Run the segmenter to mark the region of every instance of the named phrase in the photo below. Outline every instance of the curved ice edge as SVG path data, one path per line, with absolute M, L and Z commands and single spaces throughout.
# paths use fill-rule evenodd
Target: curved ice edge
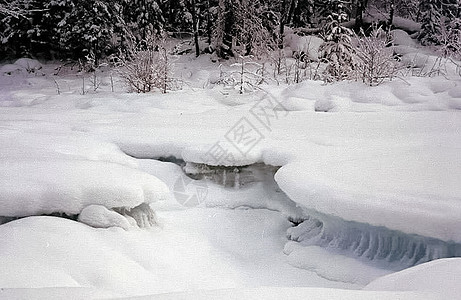
M 397 271 L 419 264 L 440 258 L 461 257 L 461 244 L 450 241 L 444 241 L 436 238 L 403 232 L 385 227 L 354 221 L 350 221 L 334 216 L 308 209 L 297 203 L 304 208 L 306 219 L 299 224 L 299 220 L 292 220 L 297 226 L 288 230 L 288 237 L 292 240 L 306 246 L 314 245 L 319 246 L 335 253 L 359 259 L 366 263 L 381 268 Z M 184 169 L 188 163 L 197 167 L 204 166 L 200 169 L 218 169 L 222 167 L 232 173 L 233 167 L 209 165 L 198 162 L 193 162 L 174 155 L 167 155 L 152 159 L 175 163 Z M 274 167 L 272 175 L 277 174 L 279 167 L 262 162 L 258 162 L 241 166 L 235 165 L 239 171 L 242 167 L 256 170 L 260 174 L 260 167 Z M 278 191 L 285 193 L 279 186 Z M 292 200 L 286 194 L 286 199 Z M 193 178 L 201 174 L 194 174 Z M 224 180 L 222 185 L 226 186 Z
M 311 210 L 305 210 L 308 217 L 301 223 L 287 230 L 288 238 L 304 246 L 319 246 L 335 253 L 358 258 L 362 261 L 377 267 L 398 271 L 419 264 L 437 259 L 461 256 L 461 243 L 448 242 L 433 238 L 414 234 L 409 234 L 379 226 L 344 220 L 338 217 L 328 215 Z

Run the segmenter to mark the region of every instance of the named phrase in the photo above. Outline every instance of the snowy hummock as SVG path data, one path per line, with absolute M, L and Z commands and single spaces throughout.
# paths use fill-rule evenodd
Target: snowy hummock
M 5 161 L 0 167 L 0 180 L 2 184 L 0 188 L 0 215 L 17 217 L 41 214 L 48 214 L 57 212 L 71 215 L 80 213 L 83 208 L 92 204 L 99 204 L 108 208 L 125 207 L 133 208 L 145 202 L 150 203 L 163 199 L 168 190 L 163 182 L 152 176 L 131 168 L 114 163 L 82 161 L 77 160 L 57 161 Z
M 125 207 L 132 208 L 143 203 L 150 203 L 164 199 L 168 191 L 164 183 L 153 176 L 142 172 L 137 169 L 137 162 L 124 154 L 114 144 L 98 141 L 90 136 L 85 134 L 66 132 L 63 126 L 52 134 L 46 133 L 53 127 L 44 122 L 33 128 L 22 130 L 18 127 L 13 128 L 4 123 L 4 129 L 0 134 L 0 143 L 2 147 L 2 155 L 0 161 L 0 216 L 15 217 L 55 213 L 62 213 L 70 215 L 79 214 L 82 209 L 91 204 L 98 204 L 110 208 Z
M 130 223 L 125 217 L 121 215 L 116 212 L 112 211 L 101 205 L 89 205 L 83 209 L 80 213 L 78 217 L 78 221 L 93 227 L 98 228 L 120 227 L 126 230 L 130 228 Z
M 395 273 L 377 279 L 365 287 L 365 290 L 372 291 L 417 291 L 436 294 L 440 295 L 440 298 L 447 299 L 455 299 L 459 298 L 459 284 L 461 280 L 461 258 L 446 258 L 423 264 Z
M 293 267 L 286 263 L 283 248 L 285 240 L 283 236 L 290 223 L 277 212 L 265 210 L 225 210 L 217 208 L 195 208 L 187 210 L 159 212 L 160 227 L 153 227 L 149 230 L 126 230 L 116 227 L 105 229 L 93 228 L 71 220 L 53 217 L 27 217 L 0 226 L 0 240 L 9 242 L 0 244 L 0 264 L 4 269 L 0 275 L 0 288 L 20 288 L 79 287 L 94 288 L 110 296 L 130 296 L 190 291 L 265 286 L 318 286 L 340 288 L 361 287 L 357 285 L 329 281 L 319 277 L 314 273 Z
M 281 168 L 276 175 L 276 181 L 292 200 L 310 209 L 345 219 L 374 225 L 449 241 L 461 242 L 461 233 L 458 229 L 461 223 L 461 189 L 458 183 L 461 182 L 461 160 L 459 154 L 461 118 L 457 113 L 442 113 L 422 114 L 416 113 L 409 116 L 401 115 L 401 119 L 390 119 L 380 114 L 373 114 L 372 118 L 362 116 L 358 118 L 349 116 L 341 120 L 341 128 L 335 125 L 331 126 L 327 117 L 322 117 L 325 135 L 343 136 L 335 141 L 330 138 L 331 146 L 323 146 L 317 142 L 304 152 L 309 158 L 301 158 L 290 163 Z M 367 124 L 366 128 L 357 127 L 355 122 L 361 121 Z M 319 151 L 321 148 L 328 158 L 323 159 Z M 319 130 L 314 124 L 309 130 Z

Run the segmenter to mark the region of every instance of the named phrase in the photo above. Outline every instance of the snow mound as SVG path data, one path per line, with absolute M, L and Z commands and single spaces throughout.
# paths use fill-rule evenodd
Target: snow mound
M 403 30 L 399 29 L 396 29 L 391 31 L 392 40 L 395 45 L 405 46 L 414 48 L 416 46 L 416 42 L 412 39 L 408 33 Z
M 0 69 L 0 73 L 3 75 L 12 75 L 21 73 L 24 69 L 20 66 L 13 64 L 5 64 L 7 65 L 3 65 Z
M 282 190 L 294 201 L 310 209 L 347 220 L 379 226 L 447 241 L 461 242 L 461 232 L 455 230 L 461 223 L 460 189 L 461 175 L 458 171 L 461 167 L 458 148 L 452 147 L 459 142 L 458 127 L 461 120 L 459 116 L 453 115 L 447 121 L 447 126 L 442 126 L 440 119 L 434 120 L 426 119 L 424 124 L 412 124 L 421 128 L 412 132 L 416 139 L 412 141 L 413 147 L 407 145 L 404 151 L 396 146 L 390 147 L 385 141 L 373 148 L 367 148 L 367 153 L 360 153 L 360 143 L 357 139 L 346 152 L 336 158 L 335 149 L 321 148 L 334 154 L 328 161 L 314 159 L 300 163 L 290 163 L 282 167 L 275 175 L 275 179 Z M 418 133 L 422 130 L 429 136 L 429 131 L 434 130 L 434 139 L 424 141 Z M 393 134 L 393 143 L 403 137 L 396 128 Z M 424 143 L 435 144 L 436 146 L 425 146 L 423 151 L 420 147 Z M 439 132 L 445 132 L 442 137 Z M 356 134 L 364 134 L 360 131 Z
M 0 158 L 0 216 L 11 217 L 20 217 L 53 213 L 71 215 L 77 215 L 86 207 L 94 204 L 103 206 L 107 209 L 116 208 L 125 208 L 130 209 L 145 203 L 151 203 L 165 198 L 168 193 L 168 188 L 160 180 L 137 169 L 138 164 L 135 159 L 126 155 L 114 144 L 97 140 L 93 137 L 83 133 L 68 132 L 65 127 L 50 134 L 50 130 L 54 127 L 54 123 L 36 122 L 34 128 L 5 130 L 0 133 L 0 143 L 2 147 L 2 154 Z M 90 212 L 96 213 L 94 209 L 86 212 L 86 221 L 96 225 L 95 221 L 90 221 Z M 102 218 L 108 217 L 107 211 L 98 210 L 103 213 Z M 5 121 L 4 125 L 8 128 L 9 123 Z M 121 227 L 126 228 L 126 223 Z
M 19 58 L 14 64 L 19 66 L 26 70 L 29 73 L 34 73 L 34 72 L 39 70 L 42 69 L 42 64 L 36 60 L 28 58 Z
M 396 16 L 395 16 L 393 20 L 393 25 L 397 28 L 405 30 L 407 32 L 413 33 L 421 30 L 421 24 L 412 20 L 409 19 Z
M 20 58 L 13 64 L 9 64 L 5 65 L 0 68 L 0 73 L 4 75 L 11 75 L 23 73 L 36 73 L 37 71 L 42 69 L 42 65 L 36 60 L 28 58 Z
M 7 242 L 0 244 L 0 263 L 3 269 L 0 275 L 0 288 L 36 288 L 59 287 L 92 287 L 101 290 L 106 289 L 118 291 L 118 296 L 128 292 L 132 294 L 144 289 L 159 279 L 143 266 L 136 256 L 140 249 L 135 246 L 135 241 L 130 243 L 125 231 L 119 228 L 99 229 L 92 228 L 80 223 L 63 218 L 49 217 L 29 217 L 8 223 L 0 226 L 0 239 Z M 144 251 L 153 251 L 147 247 Z M 137 233 L 142 236 L 142 232 Z
M 436 293 L 440 299 L 458 299 L 461 291 L 460 285 L 461 279 L 461 258 L 448 258 L 434 261 L 423 264 L 395 273 L 377 279 L 364 288 L 365 290 L 384 291 L 422 291 Z
M 128 230 L 130 226 L 130 224 L 126 218 L 119 214 L 106 208 L 106 207 L 99 205 L 91 205 L 84 208 L 80 213 L 78 217 L 78 221 L 85 224 L 96 228 L 100 228 L 119 227 Z
M 102 161 L 126 166 L 132 168 L 137 168 L 138 165 L 136 159 L 126 155 L 115 144 L 105 142 L 85 134 L 81 134 L 73 132 L 69 132 L 64 129 L 57 130 L 50 134 L 54 125 L 43 122 L 36 122 L 34 130 L 22 130 L 20 126 L 14 129 L 0 132 L 0 145 L 2 145 L 2 154 L 0 157 L 0 161 L 22 161 L 25 163 L 28 161 L 69 160 L 74 161 L 80 160 L 89 161 Z
M 315 108 L 314 106 L 315 111 L 320 112 L 326 112 L 333 111 L 336 107 L 337 106 L 334 101 L 333 101 L 329 99 L 320 99 L 315 102 Z
M 168 192 L 166 185 L 155 177 L 125 166 L 112 163 L 93 161 L 67 161 L 57 160 L 55 161 L 8 161 L 0 165 L 0 215 L 4 216 L 19 217 L 43 214 L 49 214 L 58 212 L 73 215 L 80 213 L 83 208 L 92 204 L 102 205 L 107 208 L 122 207 L 132 208 L 144 203 L 149 203 L 164 199 Z
M 294 242 L 290 242 L 285 245 L 284 253 L 288 255 L 288 263 L 296 267 L 313 271 L 320 276 L 329 280 L 345 282 L 365 285 L 375 278 L 380 277 L 389 273 L 389 271 L 373 268 L 355 259 L 340 255 L 333 254 L 323 248 L 316 246 L 312 246 L 304 247 Z
M 300 36 L 293 33 L 289 33 L 284 37 L 285 46 L 290 48 L 296 55 L 305 54 L 310 60 L 314 61 L 318 61 L 319 57 L 319 51 L 320 47 L 324 41 L 320 38 L 315 36 Z

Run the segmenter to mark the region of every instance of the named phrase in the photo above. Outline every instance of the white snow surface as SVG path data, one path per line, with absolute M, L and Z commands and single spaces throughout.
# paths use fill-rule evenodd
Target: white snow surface
M 207 55 L 195 60 L 189 57 L 176 60 L 176 67 L 182 78 L 198 78 L 203 84 L 184 86 L 182 90 L 165 94 L 126 94 L 120 84 L 112 94 L 107 77 L 103 80 L 100 90 L 81 95 L 81 78 L 23 75 L 3 76 L 0 83 L 0 216 L 25 216 L 58 212 L 77 214 L 90 205 L 101 205 L 106 208 L 131 207 L 147 202 L 158 212 L 159 226 L 148 230 L 96 229 L 74 221 L 50 217 L 30 217 L 0 225 L 0 264 L 7 271 L 0 274 L 0 287 L 18 296 L 24 288 L 65 288 L 84 294 L 82 288 L 94 289 L 109 297 L 152 295 L 156 297 L 231 297 L 235 290 L 243 296 L 269 295 L 273 289 L 253 289 L 261 286 L 294 287 L 359 288 L 383 273 L 352 259 L 331 256 L 319 248 L 291 249 L 292 257 L 283 255 L 286 231 L 291 225 L 286 218 L 299 212 L 293 202 L 283 203 L 282 198 L 265 199 L 266 187 L 259 183 L 234 191 L 209 184 L 208 197 L 199 208 L 186 208 L 174 201 L 174 186 L 182 171 L 174 164 L 151 162 L 147 159 L 171 156 L 191 162 L 236 166 L 260 163 L 283 167 L 274 175 L 279 187 L 299 206 L 344 219 L 450 241 L 461 242 L 461 155 L 460 77 L 406 78 L 371 88 L 357 82 L 328 85 L 312 81 L 290 86 L 261 86 L 262 91 L 242 95 L 213 83 L 217 67 L 205 64 Z M 336 290 L 292 289 L 293 293 L 318 297 L 323 293 L 339 298 L 368 299 L 432 299 L 443 298 L 444 290 L 416 289 L 406 292 L 369 292 Z M 240 124 L 250 124 L 257 141 L 250 149 L 246 143 L 236 145 Z M 218 145 L 233 159 L 214 161 L 209 155 Z M 328 101 L 334 108 L 325 112 L 315 112 L 316 101 Z M 330 259 L 349 269 L 341 273 L 329 264 Z M 263 115 L 260 107 L 272 107 L 275 102 L 277 107 Z M 41 71 L 46 74 L 54 67 L 45 65 Z M 305 262 L 307 256 L 316 257 L 318 262 Z M 445 262 L 457 269 L 457 260 Z M 59 96 L 53 78 L 61 86 Z M 296 268 L 288 263 L 309 269 Z
M 150 203 L 155 201 L 162 200 L 167 191 L 165 186 L 159 179 L 134 169 L 112 163 L 80 161 L 58 161 L 12 161 L 2 162 L 0 180 L 2 184 L 0 188 L 0 214 L 4 216 L 17 217 L 58 212 L 69 214 L 77 214 L 85 207 L 92 204 L 99 204 L 108 208 L 119 207 L 125 207 L 132 208 L 142 203 Z
M 159 213 L 161 227 L 155 227 L 148 230 L 134 230 L 126 231 L 120 228 L 96 229 L 74 221 L 53 217 L 30 217 L 11 222 L 0 226 L 0 240 L 9 242 L 0 244 L 0 263 L 4 269 L 0 276 L 0 287 L 7 288 L 85 287 L 98 289 L 109 295 L 129 296 L 198 290 L 268 286 L 318 286 L 344 288 L 355 287 L 350 284 L 328 281 L 311 272 L 286 265 L 283 252 L 284 233 L 291 224 L 278 213 L 265 210 L 226 210 L 215 208 L 195 208 L 181 211 L 164 211 Z
M 458 91 L 461 84 L 459 77 L 452 77 L 448 85 L 446 77 L 424 78 L 409 78 L 370 88 L 358 83 L 342 83 L 325 86 L 318 82 L 309 81 L 286 87 L 262 86 L 266 93 L 258 92 L 241 96 L 220 93 L 219 86 L 212 89 L 185 89 L 167 94 L 142 95 L 102 92 L 79 96 L 77 80 L 74 93 L 55 95 L 55 88 L 43 77 L 28 77 L 29 84 L 13 91 L 5 90 L 4 97 L 14 107 L 4 107 L 0 112 L 1 136 L 7 146 L 6 157 L 2 156 L 2 199 L 4 215 L 28 214 L 66 208 L 75 214 L 89 204 L 101 204 L 109 208 L 116 206 L 131 206 L 157 200 L 165 189 L 159 182 L 134 168 L 136 163 L 117 149 L 136 157 L 149 158 L 174 156 L 188 161 L 212 164 L 243 165 L 259 162 L 283 167 L 276 175 L 277 183 L 292 200 L 308 208 L 346 219 L 460 243 L 461 232 L 457 229 L 461 223 L 460 203 L 461 159 L 459 152 L 461 145 L 461 117 L 456 104 L 461 102 Z M 235 134 L 232 129 L 244 119 L 259 131 L 258 141 L 250 150 L 233 146 L 231 139 Z M 22 208 L 12 204 L 17 198 L 30 203 L 31 195 L 36 199 L 53 198 L 52 207 L 41 206 Z M 207 154 L 218 144 L 233 156 L 233 161 L 213 161 Z M 334 112 L 315 112 L 313 102 L 330 100 L 335 106 Z M 270 116 L 263 116 L 257 105 L 269 105 L 280 102 Z M 194 62 L 189 59 L 177 65 L 181 72 L 194 72 Z M 299 99 L 296 111 L 284 111 L 286 100 Z M 64 202 L 53 202 L 63 195 Z M 196 64 L 204 64 L 202 56 Z M 109 179 L 102 174 L 113 174 Z
M 20 124 L 16 126 L 5 126 L 6 130 L 2 130 L 0 134 L 0 143 L 2 147 L 2 154 L 0 158 L 0 216 L 16 217 L 54 213 L 78 214 L 84 207 L 93 204 L 99 204 L 108 208 L 119 207 L 126 207 L 131 208 L 143 203 L 150 203 L 163 199 L 168 192 L 167 187 L 159 180 L 153 176 L 139 171 L 135 160 L 122 153 L 115 145 L 95 140 L 84 134 L 61 131 L 58 126 L 53 133 L 53 128 L 46 124 L 22 130 Z
M 428 291 L 434 293 L 439 293 L 445 299 L 459 299 L 459 283 L 461 279 L 461 258 L 448 258 L 430 262 L 379 278 L 366 286 L 364 290 L 395 291 Z
M 121 228 L 127 230 L 130 228 L 130 223 L 125 217 L 118 213 L 114 211 L 112 211 L 101 205 L 89 205 L 83 209 L 80 213 L 78 217 L 78 221 L 93 227 L 98 228 L 120 227 Z

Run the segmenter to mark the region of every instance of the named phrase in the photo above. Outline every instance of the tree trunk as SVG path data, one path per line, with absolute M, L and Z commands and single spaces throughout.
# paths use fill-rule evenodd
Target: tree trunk
M 390 31 L 393 21 L 394 17 L 395 3 L 394 5 L 395 0 L 391 0 L 390 3 L 390 9 L 388 23 L 388 28 Z
M 284 35 L 285 23 L 287 18 L 286 13 L 287 15 L 286 4 L 287 0 L 282 0 L 281 7 L 281 12 L 280 23 L 279 34 L 278 45 L 279 49 L 283 49 L 283 41 Z
M 194 36 L 195 50 L 196 57 L 198 57 L 200 54 L 199 41 L 199 37 L 198 28 L 199 26 L 197 18 L 196 7 L 196 0 L 191 0 L 190 5 L 190 9 L 192 17 L 192 23 Z
M 210 46 L 211 45 L 212 37 L 212 32 L 211 15 L 211 11 L 210 0 L 207 0 L 206 5 L 207 3 L 207 17 L 206 21 L 207 23 L 206 27 L 207 33 L 207 42 Z
M 293 16 L 295 8 L 298 2 L 298 0 L 291 0 L 290 2 L 290 6 L 286 22 L 288 24 L 290 24 L 292 21 Z
M 363 19 L 364 5 L 363 0 L 358 0 L 357 5 L 356 13 L 355 26 L 355 31 L 357 32 L 361 31 L 360 30 L 363 26 Z

